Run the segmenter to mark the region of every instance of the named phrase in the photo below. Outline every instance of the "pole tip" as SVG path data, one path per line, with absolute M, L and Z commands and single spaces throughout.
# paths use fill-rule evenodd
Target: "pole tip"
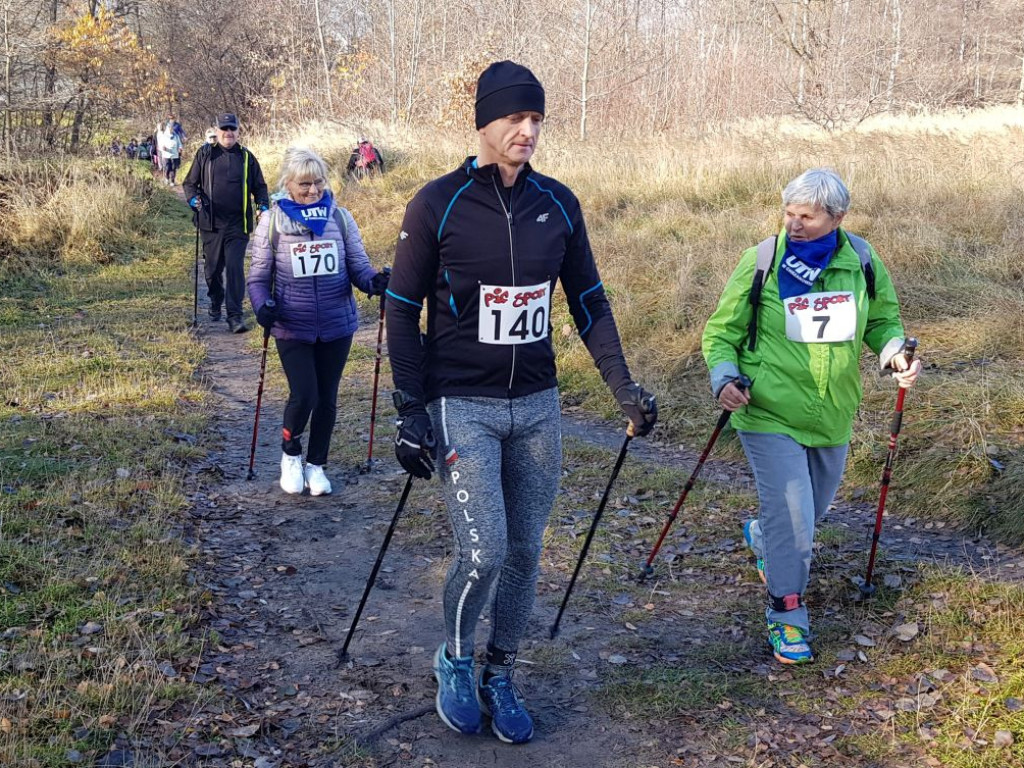
M 558 625 L 554 624 L 550 627 L 549 634 L 549 639 L 555 639 L 558 633 Z
M 249 470 L 247 473 L 246 478 L 247 481 L 251 481 L 254 479 L 255 475 L 253 471 Z

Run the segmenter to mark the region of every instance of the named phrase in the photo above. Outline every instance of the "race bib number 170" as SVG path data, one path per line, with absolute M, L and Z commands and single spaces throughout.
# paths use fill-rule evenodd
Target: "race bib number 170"
M 338 248 L 336 240 L 321 240 L 295 243 L 290 246 L 293 278 L 304 278 L 338 274 L 339 270 Z
M 786 330 L 787 338 L 792 341 L 810 343 L 842 342 L 852 340 L 855 336 L 857 325 L 856 299 L 852 292 L 820 292 L 800 295 L 783 300 L 785 310 Z
M 532 286 L 502 286 L 480 285 L 478 325 L 479 341 L 486 344 L 511 345 L 529 343 L 544 339 L 548 336 L 550 308 L 550 283 L 544 283 Z

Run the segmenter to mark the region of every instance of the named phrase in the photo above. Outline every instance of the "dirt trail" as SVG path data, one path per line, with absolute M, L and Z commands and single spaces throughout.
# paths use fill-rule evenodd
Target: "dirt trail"
M 204 371 L 217 402 L 208 461 L 198 470 L 192 531 L 202 551 L 197 578 L 212 594 L 206 621 L 219 639 L 204 658 L 203 677 L 225 688 L 234 700 L 229 719 L 237 729 L 233 752 L 209 751 L 201 765 L 227 765 L 242 756 L 261 766 L 527 766 L 576 768 L 730 764 L 723 758 L 700 758 L 700 731 L 648 729 L 643 718 L 612 718 L 588 696 L 609 674 L 608 648 L 630 635 L 621 622 L 579 599 L 556 642 L 546 639 L 566 578 L 542 572 L 540 597 L 521 655 L 524 663 L 518 677 L 536 721 L 535 740 L 519 748 L 501 744 L 489 731 L 469 738 L 448 730 L 434 714 L 431 656 L 442 636 L 440 592 L 448 555 L 448 527 L 433 487 L 416 484 L 350 649 L 353 661 L 338 669 L 335 659 L 405 480 L 384 443 L 377 444 L 381 459 L 370 475 L 336 462 L 327 470 L 336 490 L 330 497 L 288 496 L 277 487 L 281 393 L 265 393 L 255 481 L 246 476 L 259 357 L 244 340 L 202 316 L 199 332 L 210 352 Z M 639 677 L 648 661 L 688 663 L 685 634 L 697 628 L 718 642 L 737 642 L 758 649 L 740 671 L 765 677 L 770 656 L 758 645 L 761 627 L 752 616 L 738 629 L 726 603 L 716 610 L 724 621 L 700 622 L 691 611 L 676 611 L 634 640 L 629 665 Z M 1022 555 L 947 531 L 925 531 L 910 522 L 890 518 L 884 542 L 889 560 L 938 559 L 980 569 L 1000 567 L 1003 578 L 1024 572 Z M 609 468 L 621 441 L 621 430 L 566 416 L 564 435 L 609 449 Z M 629 461 L 693 467 L 694 452 L 636 440 Z M 701 481 L 751 486 L 743 466 L 711 460 Z M 836 512 L 861 538 L 873 523 L 873 510 L 844 505 Z M 360 398 L 365 419 L 371 382 L 346 370 L 341 400 Z M 726 577 L 697 573 L 692 578 L 696 601 L 711 599 Z M 376 318 L 367 318 L 357 336 L 357 345 L 374 348 Z M 390 408 L 385 408 L 377 430 L 390 435 Z M 736 588 L 754 595 L 760 587 L 751 579 Z

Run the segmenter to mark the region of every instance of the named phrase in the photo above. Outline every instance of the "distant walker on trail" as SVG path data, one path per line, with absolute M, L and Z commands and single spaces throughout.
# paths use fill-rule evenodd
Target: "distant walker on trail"
M 225 113 L 217 118 L 216 143 L 200 145 L 183 185 L 185 197 L 196 214 L 196 223 L 201 233 L 205 263 L 205 275 L 210 300 L 209 315 L 213 321 L 220 320 L 222 303 L 226 311 L 228 328 L 231 333 L 242 333 L 248 330 L 242 317 L 245 288 L 244 259 L 250 235 L 254 228 L 255 211 L 263 212 L 269 208 L 269 194 L 260 165 L 253 153 L 238 142 L 239 124 L 235 114 Z
M 562 462 L 559 397 L 551 335 L 552 291 L 560 281 L 579 334 L 637 435 L 647 435 L 658 419 L 654 399 L 632 380 L 590 245 L 578 199 L 564 184 L 534 171 L 528 163 L 537 145 L 545 112 L 545 91 L 530 69 L 504 60 L 490 65 L 478 78 L 475 112 L 480 154 L 422 188 L 408 205 L 400 232 L 386 306 L 387 334 L 399 415 L 395 441 L 397 459 L 411 475 L 428 480 L 437 468 L 453 531 L 453 559 L 444 584 L 445 639 L 435 652 L 436 708 L 444 724 L 459 732 L 474 733 L 481 729 L 482 711 L 490 715 L 492 731 L 504 742 L 529 742 L 535 727 L 513 678 L 517 652 L 534 604 L 543 534 L 557 493 Z M 494 585 L 485 663 L 478 679 L 475 674 L 476 625 Z M 419 321 L 426 301 L 428 331 L 421 341 Z
M 758 517 L 743 524 L 743 536 L 757 560 L 757 572 L 768 589 L 767 634 L 776 659 L 785 664 L 812 662 L 809 619 L 803 596 L 808 584 L 816 525 L 830 506 L 842 478 L 855 414 L 862 396 L 859 362 L 863 344 L 878 355 L 881 372 L 891 374 L 901 388 L 912 387 L 922 367 L 919 359 L 908 360 L 897 295 L 885 266 L 869 244 L 839 227 L 850 205 L 849 191 L 835 172 L 818 167 L 804 172 L 788 184 L 782 194 L 784 227 L 778 236 L 744 252 L 704 330 L 702 345 L 714 395 L 730 416 L 755 476 L 760 508 Z M 753 382 L 747 391 L 735 385 L 742 374 Z
M 359 321 L 353 286 L 372 296 L 383 294 L 389 277 L 371 266 L 358 228 L 350 212 L 337 205 L 329 188 L 327 163 L 312 150 L 292 147 L 285 152 L 278 187 L 281 194 L 267 214 L 260 219 L 253 238 L 248 290 L 259 323 L 273 336 L 289 388 L 282 429 L 281 488 L 289 494 L 301 494 L 307 487 L 312 497 L 331 493 L 332 487 L 324 472 L 336 414 L 339 384 Z M 310 431 L 306 462 L 303 468 L 301 436 L 309 423 Z

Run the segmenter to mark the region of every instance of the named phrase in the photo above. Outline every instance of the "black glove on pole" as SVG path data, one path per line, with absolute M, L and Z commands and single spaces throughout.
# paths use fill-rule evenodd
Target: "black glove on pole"
M 250 451 L 249 464 L 246 480 L 254 480 L 254 464 L 262 397 L 264 389 L 265 374 L 268 346 L 270 335 L 270 325 L 266 325 L 264 329 L 257 397 Z M 273 299 L 269 299 L 261 310 L 269 305 L 276 312 Z
M 561 619 L 589 549 L 592 540 L 604 510 L 612 488 L 626 456 L 629 444 L 634 435 L 634 424 L 631 422 L 627 429 L 627 432 L 607 485 L 594 517 L 581 551 L 575 569 L 568 586 L 555 620 L 550 628 L 549 636 L 552 639 L 557 635 Z
M 422 402 L 410 398 L 400 391 L 394 391 L 393 398 L 400 415 L 396 421 L 395 452 L 399 463 L 409 474 L 428 481 L 435 470 L 433 462 L 433 453 L 436 446 L 436 441 L 433 435 L 430 419 Z
M 717 422 L 714 430 L 698 460 L 696 467 L 691 474 L 667 520 L 638 577 L 638 582 L 643 583 L 648 576 L 653 574 L 654 569 L 652 564 L 671 526 L 675 520 L 688 494 L 693 487 L 702 468 L 721 432 L 728 422 L 732 411 L 723 410 Z M 742 390 L 750 389 L 751 383 L 748 377 L 742 375 L 732 383 Z
M 272 298 L 266 301 L 256 312 L 256 317 L 258 324 L 268 331 L 280 318 L 280 311 L 275 302 Z
M 657 408 L 655 396 L 647 392 L 633 381 L 620 387 L 615 393 L 615 397 L 620 407 L 632 424 L 634 436 L 641 437 L 646 436 L 653 428 L 657 420 Z
M 863 582 L 858 584 L 862 597 L 869 597 L 874 594 L 876 589 L 871 583 L 876 554 L 881 532 L 888 489 L 890 484 L 892 469 L 895 457 L 898 437 L 901 429 L 904 400 L 907 389 L 900 386 L 898 393 L 894 414 L 891 422 L 887 456 L 883 470 L 880 494 L 868 563 Z M 903 352 L 909 365 L 912 361 L 918 344 L 917 338 L 907 338 Z
M 377 577 L 378 572 L 410 492 L 414 476 L 410 474 L 405 485 L 404 489 L 368 579 L 365 586 L 364 591 L 341 649 L 337 651 L 338 666 L 348 661 L 348 647 L 353 635 L 368 597 Z

